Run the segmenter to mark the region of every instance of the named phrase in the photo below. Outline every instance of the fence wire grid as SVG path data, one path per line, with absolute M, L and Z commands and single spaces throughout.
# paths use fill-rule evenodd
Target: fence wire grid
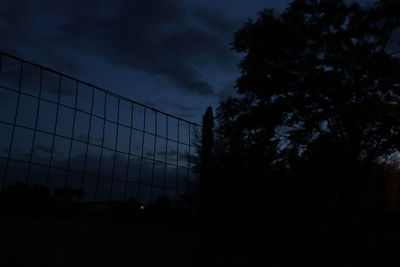
M 18 182 L 32 186 L 37 184 L 48 187 L 52 193 L 56 188 L 72 188 L 84 191 L 83 201 L 123 201 L 135 199 L 143 203 L 148 203 L 162 196 L 177 200 L 183 193 L 188 192 L 191 183 L 197 180 L 193 160 L 197 155 L 195 136 L 201 133 L 201 125 L 174 116 L 42 66 L 13 56 L 0 51 L 0 185 L 3 189 Z

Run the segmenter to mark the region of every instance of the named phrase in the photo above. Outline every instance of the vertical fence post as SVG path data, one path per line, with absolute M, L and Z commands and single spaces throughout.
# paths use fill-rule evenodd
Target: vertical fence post
M 212 266 L 213 258 L 213 250 L 210 246 L 212 243 L 212 236 L 213 206 L 214 199 L 212 190 L 213 168 L 213 130 L 214 122 L 212 108 L 208 107 L 203 117 L 202 140 L 201 160 L 200 183 L 200 202 L 201 222 L 202 226 L 201 228 L 200 253 L 200 266 L 205 267 Z
M 200 198 L 203 212 L 203 216 L 210 213 L 206 211 L 212 206 L 212 197 L 211 186 L 213 158 L 213 130 L 214 122 L 212 108 L 208 107 L 206 112 L 203 118 L 202 141 L 201 167 L 200 180 Z

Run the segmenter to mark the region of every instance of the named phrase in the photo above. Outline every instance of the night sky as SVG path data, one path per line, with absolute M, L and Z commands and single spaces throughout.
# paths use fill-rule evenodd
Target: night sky
M 258 12 L 264 8 L 275 8 L 277 12 L 282 11 L 290 1 L 286 0 L 223 0 L 219 1 L 205 0 L 153 0 L 139 1 L 117 0 L 113 1 L 71 0 L 67 1 L 31 0 L 2 0 L 0 4 L 0 18 L 1 50 L 48 67 L 169 113 L 198 123 L 207 106 L 216 107 L 220 101 L 234 92 L 233 86 L 239 74 L 237 65 L 240 61 L 240 55 L 233 52 L 230 48 L 234 32 L 239 29 L 248 18 L 256 18 Z M 361 3 L 371 3 L 371 0 L 365 0 Z

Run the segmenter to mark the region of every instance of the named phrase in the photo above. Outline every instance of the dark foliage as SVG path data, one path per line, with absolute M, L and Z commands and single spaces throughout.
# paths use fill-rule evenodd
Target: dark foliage
M 400 126 L 400 59 L 396 56 L 393 45 L 389 47 L 393 33 L 400 28 L 400 1 L 383 0 L 368 8 L 342 1 L 321 0 L 293 1 L 283 13 L 278 15 L 272 10 L 263 10 L 255 21 L 249 20 L 234 36 L 233 49 L 245 55 L 240 65 L 241 75 L 237 80 L 236 86 L 238 95 L 221 103 L 218 111 L 215 175 L 215 193 L 218 197 L 217 208 L 226 212 L 226 223 L 240 222 L 240 226 L 258 230 L 258 234 L 266 233 L 265 238 L 278 247 L 283 244 L 284 250 L 295 244 L 304 244 L 297 251 L 327 247 L 340 255 L 332 264 L 352 263 L 349 258 L 368 261 L 366 257 L 356 257 L 357 253 L 350 253 L 351 248 L 364 254 L 369 246 L 381 246 L 381 241 L 371 241 L 373 245 L 365 243 L 367 233 L 362 231 L 362 205 L 365 194 L 367 178 L 376 172 L 376 167 L 399 150 Z M 377 227 L 382 240 L 385 229 Z M 306 256 L 301 253 L 306 261 L 318 256 Z M 378 179 L 377 185 L 384 183 Z M 239 214 L 245 214 L 241 220 Z

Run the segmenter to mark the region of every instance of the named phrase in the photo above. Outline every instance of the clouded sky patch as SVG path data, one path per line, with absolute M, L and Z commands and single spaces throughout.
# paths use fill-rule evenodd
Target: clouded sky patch
M 203 110 L 210 105 L 215 107 L 224 95 L 229 95 L 233 84 L 239 74 L 236 66 L 240 61 L 240 55 L 235 54 L 230 48 L 234 32 L 238 30 L 248 18 L 254 18 L 262 8 L 276 8 L 277 12 L 284 10 L 290 0 L 273 0 L 266 1 L 256 0 L 223 0 L 219 1 L 203 0 L 148 0 L 144 1 L 134 0 L 97 1 L 83 0 L 56 1 L 46 0 L 5 0 L 0 2 L 0 32 L 2 39 L 0 49 L 46 66 L 130 98 L 147 102 L 154 106 L 160 106 L 161 101 L 175 102 L 177 106 L 165 111 L 173 114 L 182 112 L 178 106 L 184 99 L 186 105 L 199 107 Z M 198 119 L 202 115 L 196 116 L 188 110 L 187 119 Z M 359 2 L 370 4 L 369 0 Z

